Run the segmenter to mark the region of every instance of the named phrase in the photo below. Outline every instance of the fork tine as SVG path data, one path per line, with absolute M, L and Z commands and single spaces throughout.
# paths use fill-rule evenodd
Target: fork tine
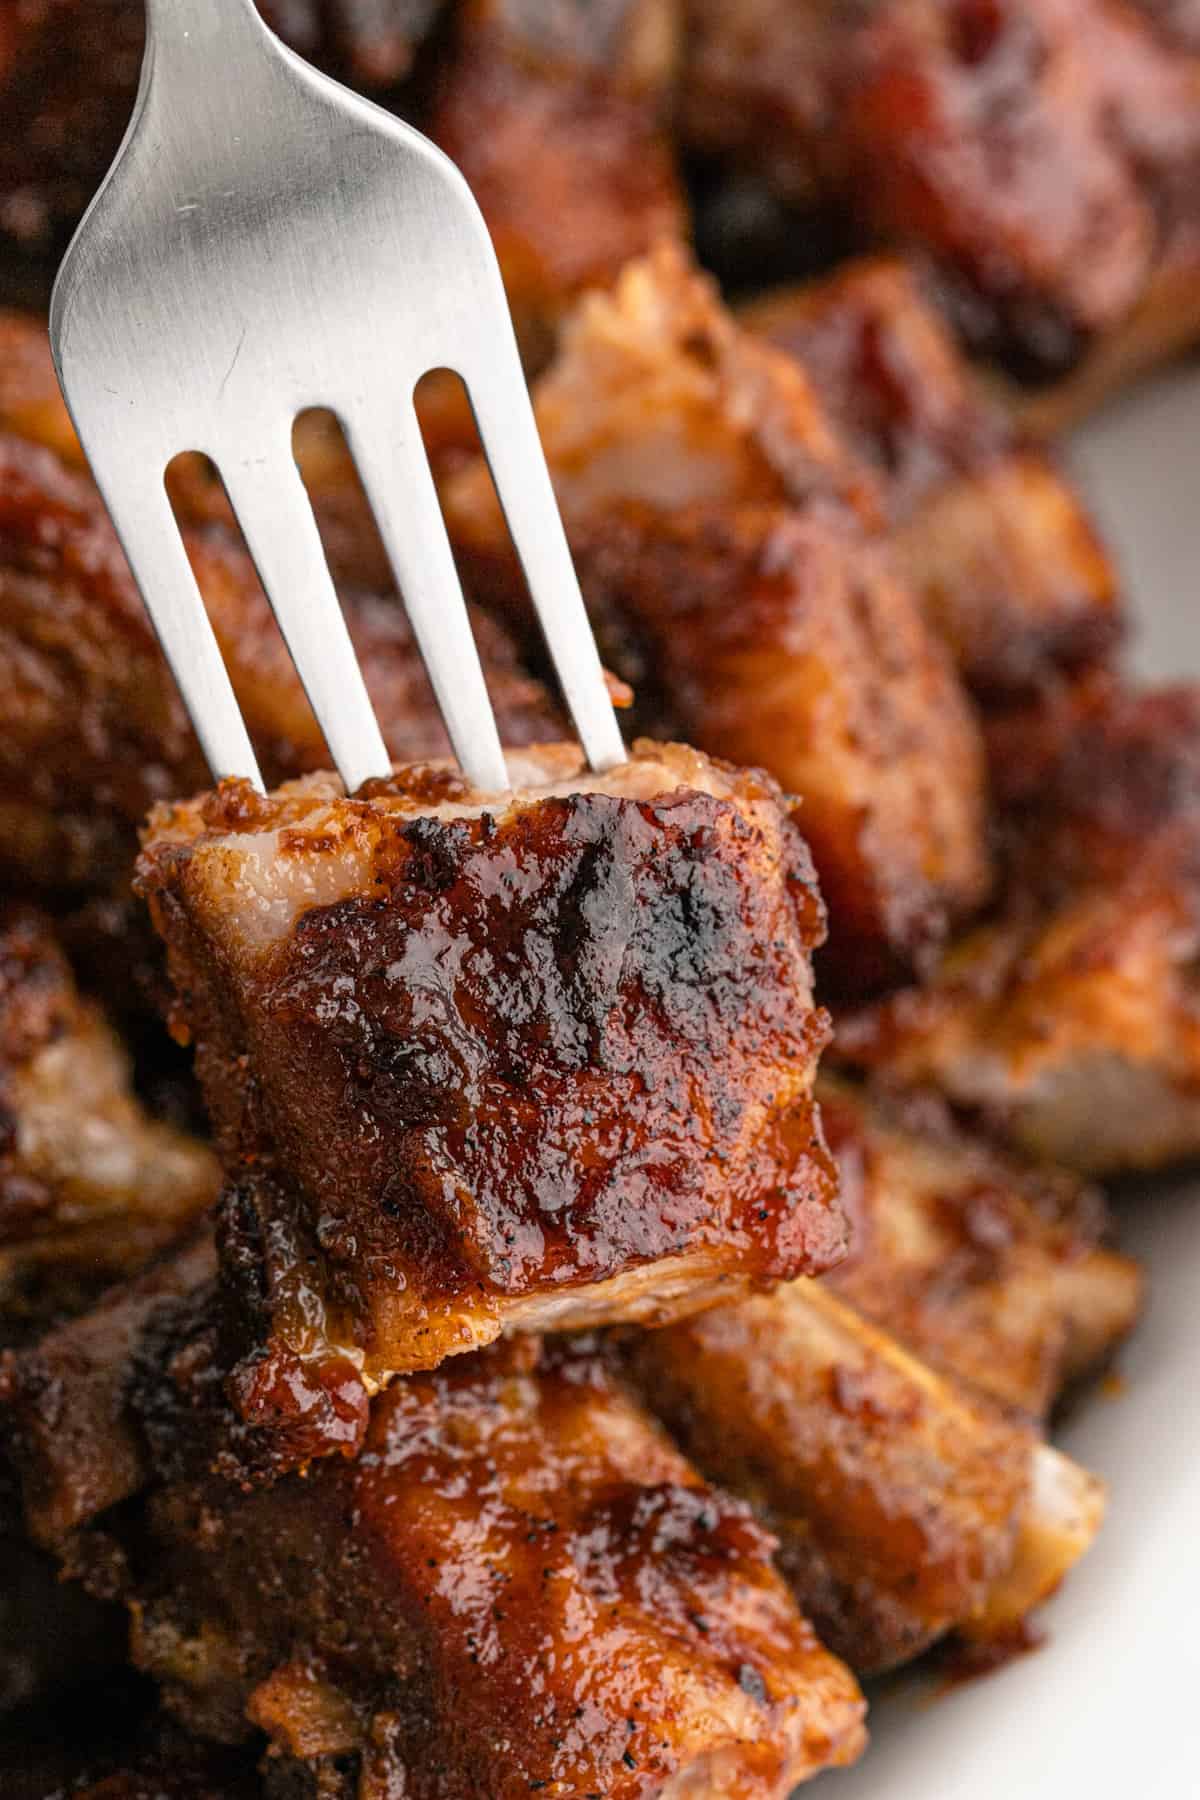
M 389 775 L 391 765 L 328 568 L 312 506 L 289 446 L 279 455 L 218 465 L 249 551 L 312 708 L 348 793 L 353 793 L 366 779 Z
M 344 422 L 349 445 L 365 489 L 457 759 L 470 782 L 485 792 L 507 792 L 510 781 L 447 532 L 414 407 L 410 403 L 401 419 L 348 416 Z
M 263 785 L 257 761 L 162 479 L 128 480 L 98 473 L 97 482 L 146 608 L 214 778 L 242 777 L 261 790 Z M 98 458 L 95 465 L 99 473 L 117 458 Z
M 484 367 L 465 376 L 468 393 L 499 499 L 565 698 L 590 766 L 600 771 L 626 761 L 626 752 L 577 578 L 516 349 L 492 344 Z

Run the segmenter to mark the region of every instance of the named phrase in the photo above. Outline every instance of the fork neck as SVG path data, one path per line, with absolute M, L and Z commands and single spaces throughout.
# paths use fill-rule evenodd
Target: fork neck
M 147 67 L 152 68 L 160 59 L 169 58 L 175 64 L 182 58 L 191 63 L 201 56 L 210 64 L 215 61 L 225 65 L 251 42 L 261 42 L 269 33 L 252 0 L 147 0 Z

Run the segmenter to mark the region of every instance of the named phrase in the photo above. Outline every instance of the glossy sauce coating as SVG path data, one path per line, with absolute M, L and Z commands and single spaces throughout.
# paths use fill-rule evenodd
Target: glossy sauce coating
M 240 1706 L 267 1732 L 282 1762 L 343 1771 L 336 1795 L 373 1795 L 386 1776 L 420 1800 L 503 1800 L 522 1791 L 623 1800 L 701 1790 L 705 1777 L 730 1797 L 778 1796 L 823 1764 L 851 1759 L 861 1744 L 861 1704 L 849 1673 L 819 1646 L 768 1563 L 770 1541 L 742 1506 L 708 1490 L 589 1353 L 523 1339 L 397 1382 L 376 1400 L 361 1456 L 244 1496 L 232 1484 L 174 1479 L 152 1506 L 150 1575 L 139 1596 L 141 1660 L 163 1681 L 170 1706 L 192 1726 L 235 1734 Z M 195 1431 L 204 1375 L 186 1351 L 146 1376 L 166 1389 L 149 1418 L 155 1446 Z
M 1174 301 L 1194 318 L 1196 277 L 1194 200 L 1200 63 L 1163 39 L 1146 16 L 1109 0 L 886 0 L 886 4 L 795 7 L 786 0 L 693 0 L 691 50 L 684 82 L 683 132 L 695 144 L 751 162 L 792 202 L 829 208 L 863 237 L 907 246 L 931 261 L 956 320 L 971 339 L 1000 351 L 1027 374 L 1046 375 L 1071 367 L 1093 342 L 1118 331 L 1163 275 L 1183 271 L 1183 292 Z

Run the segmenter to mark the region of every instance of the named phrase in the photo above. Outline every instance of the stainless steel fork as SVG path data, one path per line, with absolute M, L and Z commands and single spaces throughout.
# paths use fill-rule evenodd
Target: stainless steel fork
M 165 466 L 181 450 L 204 450 L 216 463 L 290 652 L 348 790 L 390 766 L 334 590 L 291 442 L 296 413 L 311 406 L 329 407 L 342 421 L 457 756 L 468 777 L 489 792 L 507 787 L 503 756 L 413 404 L 413 389 L 426 370 L 450 367 L 463 377 L 516 549 L 581 743 L 594 768 L 612 767 L 625 755 L 539 443 L 494 252 L 479 209 L 456 168 L 418 132 L 313 70 L 270 33 L 250 0 L 148 0 L 148 38 L 138 102 L 122 149 L 67 253 L 53 294 L 50 338 L 70 413 L 215 777 L 261 777 L 166 494 Z

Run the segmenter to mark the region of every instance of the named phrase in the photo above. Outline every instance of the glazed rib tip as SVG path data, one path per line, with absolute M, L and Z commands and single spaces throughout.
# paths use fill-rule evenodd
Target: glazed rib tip
M 664 1420 L 705 1475 L 746 1499 L 780 1539 L 779 1561 L 799 1604 L 827 1644 L 865 1676 L 908 1662 L 952 1631 L 983 1639 L 1008 1633 L 1051 1594 L 1090 1545 L 1103 1515 L 1102 1488 L 1095 1478 L 1040 1442 L 1033 1430 L 944 1373 L 925 1364 L 817 1281 L 801 1280 L 766 1295 L 696 1316 L 630 1344 L 630 1367 L 644 1403 Z
M 245 1430 L 226 1400 L 221 1310 L 210 1243 L 204 1239 L 63 1330 L 44 1352 L 10 1359 L 5 1386 L 30 1527 L 74 1569 L 100 1569 L 131 1611 L 133 1660 L 157 1682 L 167 1714 L 195 1736 L 234 1745 L 261 1731 L 284 1792 L 311 1788 L 336 1800 L 397 1791 L 421 1800 L 543 1791 L 621 1800 L 722 1794 L 734 1800 L 784 1800 L 798 1782 L 854 1759 L 864 1745 L 864 1701 L 851 1672 L 820 1642 L 770 1560 L 775 1541 L 744 1504 L 707 1486 L 624 1385 L 607 1347 L 587 1339 L 515 1337 L 394 1382 L 372 1401 L 365 1443 L 354 1462 L 332 1457 L 262 1487 L 228 1478 L 228 1450 Z M 74 1375 L 66 1414 L 54 1397 Z
M 824 926 L 807 851 L 773 783 L 678 747 L 641 743 L 617 772 L 591 775 L 570 746 L 511 756 L 512 794 L 481 795 L 446 764 L 415 765 L 347 800 L 331 777 L 310 777 L 264 799 L 236 786 L 154 815 L 140 878 L 168 947 L 180 1025 L 191 1034 L 230 1185 L 225 1208 L 227 1264 L 257 1271 L 247 1289 L 278 1357 L 253 1352 L 244 1402 L 255 1411 L 325 1359 L 370 1387 L 515 1329 L 535 1331 L 661 1320 L 723 1296 L 826 1266 L 843 1250 L 842 1222 L 810 1092 L 826 1023 L 812 996 L 810 953 Z

